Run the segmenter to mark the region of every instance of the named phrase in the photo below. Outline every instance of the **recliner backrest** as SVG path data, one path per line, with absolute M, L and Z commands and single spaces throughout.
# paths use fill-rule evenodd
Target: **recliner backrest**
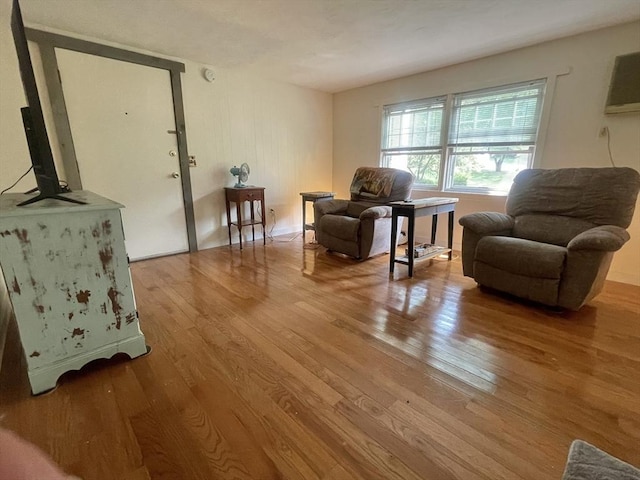
M 526 214 L 515 217 L 512 235 L 516 237 L 534 241 L 566 247 L 571 240 L 579 234 L 596 226 L 594 223 L 581 219 L 556 215 L 542 214 Z
M 541 169 L 531 169 L 520 172 L 515 178 L 507 199 L 506 214 L 516 217 L 524 215 L 550 215 L 577 219 L 596 225 L 616 225 L 626 229 L 631 222 L 640 185 L 640 175 L 636 170 L 626 167 L 606 167 L 604 168 L 564 168 L 555 170 Z
M 355 173 L 350 187 L 351 201 L 364 201 L 379 204 L 383 204 L 395 201 L 409 200 L 414 180 L 414 176 L 409 172 L 397 169 L 380 167 L 359 167 Z

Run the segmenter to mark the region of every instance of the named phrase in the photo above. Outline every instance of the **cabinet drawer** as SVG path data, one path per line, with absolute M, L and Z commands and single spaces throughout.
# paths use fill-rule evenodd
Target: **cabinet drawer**
M 263 200 L 263 191 L 256 189 L 251 189 L 243 190 L 235 189 L 233 190 L 227 190 L 227 200 L 233 202 L 240 203 L 246 201 Z
M 247 201 L 258 200 L 262 197 L 261 196 L 259 191 L 245 191 L 241 192 L 237 192 L 237 201 L 242 202 Z

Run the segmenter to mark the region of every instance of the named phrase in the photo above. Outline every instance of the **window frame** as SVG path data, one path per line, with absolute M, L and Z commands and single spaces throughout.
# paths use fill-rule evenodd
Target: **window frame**
M 441 168 L 445 154 L 444 151 L 446 147 L 444 140 L 446 132 L 443 128 L 446 121 L 446 107 L 449 96 L 443 95 L 433 97 L 423 98 L 415 100 L 386 105 L 383 108 L 383 115 L 382 134 L 380 152 L 380 166 L 389 167 L 389 158 L 394 155 L 411 154 L 436 154 L 440 155 L 440 160 L 438 168 L 438 182 L 436 185 L 426 184 L 419 184 L 421 188 L 428 189 L 434 189 L 440 187 L 442 173 Z M 389 110 L 405 110 L 413 108 L 417 110 L 421 107 L 430 107 L 442 105 L 442 115 L 439 134 L 439 143 L 435 145 L 408 146 L 384 147 L 388 140 L 389 118 Z
M 526 168 L 534 168 L 540 164 L 540 157 L 544 146 L 550 110 L 549 104 L 553 96 L 557 76 L 568 74 L 563 72 L 559 74 L 552 74 L 544 76 L 531 76 L 527 79 L 516 81 L 507 81 L 481 88 L 471 88 L 461 91 L 423 98 L 416 100 L 384 104 L 381 109 L 380 166 L 388 166 L 384 156 L 389 152 L 383 146 L 386 141 L 387 117 L 387 112 L 389 108 L 405 106 L 445 98 L 441 129 L 441 144 L 439 150 L 441 154 L 438 183 L 437 185 L 422 184 L 418 183 L 414 184 L 414 191 L 439 191 L 445 193 L 463 193 L 506 196 L 507 191 L 499 190 L 493 190 L 488 187 L 470 187 L 454 186 L 454 164 L 452 151 L 456 144 L 450 144 L 449 135 L 453 118 L 454 103 L 456 96 L 487 92 L 487 94 L 520 86 L 525 87 L 529 85 L 542 84 L 542 91 L 536 106 L 538 122 L 535 141 L 531 144 L 532 152 Z M 490 142 L 474 145 L 478 147 L 488 147 L 495 146 Z M 525 143 L 520 143 L 516 145 L 525 145 Z

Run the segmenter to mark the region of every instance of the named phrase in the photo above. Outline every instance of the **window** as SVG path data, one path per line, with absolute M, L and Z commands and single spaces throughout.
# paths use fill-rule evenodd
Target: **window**
M 416 183 L 421 186 L 435 189 L 489 193 L 503 193 L 508 191 L 516 172 L 532 166 L 541 114 L 542 103 L 546 80 L 537 80 L 524 83 L 452 95 L 385 107 L 382 153 L 382 165 L 411 171 L 416 177 Z M 451 118 L 447 123 L 443 118 Z M 447 144 L 442 141 L 446 136 Z
M 385 117 L 382 152 L 382 165 L 410 171 L 416 176 L 416 180 L 419 184 L 435 187 L 439 186 L 441 160 L 443 152 L 442 139 L 442 132 L 443 116 L 446 97 L 441 97 L 385 107 L 384 113 Z

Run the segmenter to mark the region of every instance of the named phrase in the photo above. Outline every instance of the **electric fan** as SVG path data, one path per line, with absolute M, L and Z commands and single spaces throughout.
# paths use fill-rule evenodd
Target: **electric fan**
M 247 180 L 250 172 L 250 166 L 246 163 L 242 163 L 240 167 L 235 166 L 230 169 L 231 174 L 238 177 L 238 182 L 233 186 L 236 188 L 240 187 L 244 187 Z

